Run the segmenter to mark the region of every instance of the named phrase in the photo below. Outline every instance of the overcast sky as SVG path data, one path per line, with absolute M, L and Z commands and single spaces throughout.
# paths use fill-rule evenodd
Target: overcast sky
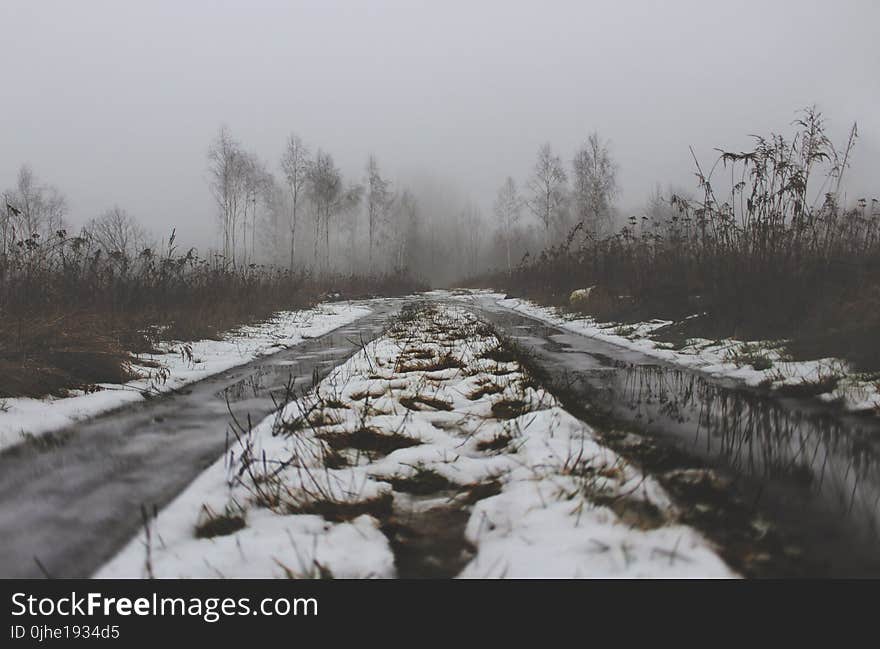
M 188 242 L 210 243 L 214 209 L 206 184 L 205 148 L 223 121 L 240 140 L 276 167 L 287 133 L 296 131 L 309 143 L 332 152 L 345 173 L 359 179 L 368 153 L 373 151 L 393 178 L 432 173 L 488 209 L 497 187 L 508 173 L 522 182 L 529 173 L 537 147 L 547 139 L 568 162 L 575 148 L 595 128 L 608 140 L 621 167 L 622 207 L 635 210 L 656 183 L 693 186 L 689 144 L 708 162 L 715 146 L 745 147 L 747 134 L 786 129 L 798 108 L 816 102 L 830 120 L 832 134 L 842 141 L 853 120 L 859 121 L 860 135 L 850 192 L 880 194 L 880 5 L 876 0 L 651 1 L 382 1 L 91 1 L 0 0 L 0 188 L 13 185 L 18 166 L 27 161 L 41 178 L 58 186 L 69 198 L 72 222 L 79 223 L 117 202 L 161 233 L 175 224 Z

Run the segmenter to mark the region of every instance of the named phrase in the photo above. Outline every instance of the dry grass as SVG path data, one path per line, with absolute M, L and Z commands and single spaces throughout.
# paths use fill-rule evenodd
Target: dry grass
M 377 497 L 353 501 L 345 501 L 329 499 L 318 499 L 306 501 L 300 504 L 288 503 L 286 509 L 288 514 L 311 514 L 320 516 L 331 522 L 343 522 L 352 520 L 362 515 L 370 515 L 380 520 L 388 518 L 392 513 L 393 495 L 385 494 Z
M 429 495 L 444 491 L 458 489 L 458 485 L 452 482 L 437 472 L 431 469 L 423 467 L 417 467 L 413 475 L 406 477 L 399 477 L 385 478 L 392 486 L 394 491 L 404 493 L 415 495 Z
M 517 399 L 504 399 L 494 403 L 491 408 L 492 415 L 496 418 L 504 420 L 513 419 L 529 412 L 532 410 L 531 406 L 525 401 Z
M 219 536 L 230 535 L 245 527 L 246 523 L 243 512 L 235 509 L 228 509 L 221 514 L 216 513 L 206 505 L 203 505 L 199 521 L 198 520 L 194 534 L 196 538 L 213 538 Z
M 513 438 L 510 434 L 496 434 L 491 439 L 478 442 L 476 446 L 477 450 L 484 452 L 498 452 L 507 448 L 510 444 Z
M 432 372 L 450 369 L 462 369 L 462 362 L 449 353 L 421 362 L 411 359 L 403 359 L 399 362 L 395 370 L 400 373 L 417 372 Z
M 106 321 L 94 314 L 75 312 L 53 317 L 39 316 L 0 321 L 0 396 L 6 397 L 52 395 L 62 396 L 68 389 L 90 389 L 95 383 L 122 383 L 135 377 L 129 366 L 131 355 L 123 346 L 119 336 L 108 331 Z
M 53 241 L 44 242 L 35 237 L 0 253 L 0 397 L 61 395 L 72 389 L 88 389 L 99 382 L 118 383 L 134 378 L 128 366 L 133 354 L 151 351 L 160 340 L 193 340 L 216 338 L 234 327 L 266 319 L 276 311 L 305 308 L 331 295 L 338 299 L 408 293 L 421 288 L 407 276 L 362 277 L 342 276 L 317 279 L 309 275 L 266 266 L 233 267 L 220 256 L 200 258 L 193 249 L 181 254 L 175 249 L 173 235 L 166 245 L 167 253 L 160 254 L 148 249 L 133 256 L 116 253 L 108 255 L 85 237 L 69 237 L 61 230 Z
M 356 450 L 375 455 L 387 455 L 396 450 L 419 445 L 420 441 L 401 434 L 381 432 L 368 427 L 363 427 L 351 432 L 320 432 L 315 435 L 325 442 L 332 450 L 337 451 L 349 449 Z
M 424 395 L 416 395 L 414 396 L 402 396 L 398 399 L 401 404 L 408 409 L 418 411 L 428 409 L 447 411 L 453 410 L 453 406 L 451 402 L 441 399 Z
M 481 278 L 470 284 L 501 287 L 550 305 L 567 306 L 572 290 L 595 286 L 588 299 L 573 307 L 602 321 L 631 322 L 660 318 L 678 320 L 696 314 L 703 314 L 685 325 L 692 336 L 752 339 L 791 338 L 789 349 L 796 358 L 844 357 L 866 371 L 880 369 L 880 201 L 860 198 L 852 209 L 841 205 L 838 192 L 854 144 L 855 130 L 843 148 L 838 148 L 825 136 L 823 116 L 809 108 L 796 123 L 793 137 L 756 137 L 754 150 L 743 153 L 723 152 L 711 170 L 697 166 L 698 198 L 663 196 L 611 237 L 586 236 L 581 225 L 573 229 L 565 241 L 525 260 L 514 273 Z

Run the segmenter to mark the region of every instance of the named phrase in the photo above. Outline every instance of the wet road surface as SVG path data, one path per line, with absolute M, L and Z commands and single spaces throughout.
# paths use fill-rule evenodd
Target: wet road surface
M 531 353 L 533 362 L 586 407 L 607 413 L 640 434 L 701 459 L 735 481 L 735 486 L 754 503 L 755 511 L 793 537 L 825 576 L 880 576 L 880 422 L 875 418 L 842 414 L 811 400 L 782 398 L 658 361 L 644 354 L 550 326 L 500 306 L 493 298 L 481 297 L 470 302 L 470 307 Z M 52 577 L 87 577 L 136 533 L 142 524 L 141 508 L 162 507 L 224 452 L 230 418 L 226 401 L 239 419 L 258 421 L 275 409 L 271 395 L 282 396 L 290 380 L 299 392 L 357 351 L 362 341 L 377 337 L 401 300 L 371 301 L 375 313 L 325 335 L 189 386 L 183 390 L 101 416 L 55 435 L 56 446 L 19 445 L 0 454 L 0 577 L 44 577 L 35 557 Z
M 471 303 L 477 312 L 531 353 L 540 368 L 584 404 L 639 432 L 701 459 L 730 478 L 760 514 L 798 542 L 799 548 L 824 575 L 880 577 L 880 423 L 875 416 L 845 414 L 815 400 L 786 398 L 662 362 L 638 352 L 550 326 L 498 305 L 493 298 L 481 297 Z
M 362 343 L 380 335 L 390 315 L 398 310 L 400 300 L 369 301 L 373 313 L 329 333 L 159 397 L 103 415 L 51 435 L 52 444 L 22 444 L 0 453 L 0 578 L 40 578 L 48 575 L 58 578 L 87 577 L 132 538 L 142 524 L 142 507 L 149 511 L 168 503 L 196 476 L 225 452 L 231 410 L 240 421 L 259 421 L 275 409 L 273 398 L 282 398 L 289 383 L 298 393 L 359 350 Z

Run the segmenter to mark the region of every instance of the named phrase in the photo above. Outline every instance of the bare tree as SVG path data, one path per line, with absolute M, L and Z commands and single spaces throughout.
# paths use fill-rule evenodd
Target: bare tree
M 308 171 L 308 185 L 307 190 L 312 203 L 315 224 L 314 257 L 315 268 L 319 267 L 319 249 L 322 238 L 324 224 L 329 222 L 331 206 L 337 199 L 342 190 L 342 179 L 340 171 L 336 168 L 331 155 L 319 149 L 311 166 Z M 326 252 L 329 257 L 329 243 Z M 327 238 L 329 242 L 329 232 Z
M 618 167 L 612 158 L 607 143 L 603 143 L 599 137 L 598 133 L 594 132 L 577 152 L 573 160 L 573 201 L 577 220 L 583 223 L 588 233 L 597 236 L 605 234 L 611 229 L 612 213 L 612 201 L 618 193 L 617 176 Z
M 345 187 L 341 173 L 335 164 L 331 155 L 318 149 L 313 164 L 309 166 L 307 192 L 313 204 L 315 220 L 315 265 L 319 268 L 319 246 L 322 240 L 324 245 L 323 267 L 326 272 L 330 270 L 330 225 L 335 217 L 355 208 L 359 204 L 363 188 L 358 185 Z
M 286 180 L 290 198 L 289 230 L 290 242 L 289 267 L 291 271 L 294 267 L 295 255 L 296 229 L 299 213 L 304 196 L 308 173 L 311 162 L 308 149 L 299 136 L 292 134 L 288 138 L 286 148 L 281 161 L 281 167 Z
M 266 258 L 275 266 L 287 266 L 289 262 L 289 251 L 288 241 L 290 212 L 288 190 L 285 183 L 279 182 L 273 175 L 269 174 L 263 197 L 265 209 L 262 214 L 262 225 L 259 229 L 259 242 L 266 254 Z
M 484 225 L 480 208 L 468 199 L 460 213 L 460 225 L 459 229 L 464 235 L 461 247 L 463 261 L 460 271 L 470 274 L 474 274 L 478 271 L 480 256 L 483 251 L 483 241 Z
M 258 173 L 256 167 L 257 163 L 256 156 L 247 152 L 242 152 L 241 163 L 242 212 L 240 221 L 241 239 L 241 254 L 238 258 L 244 266 L 249 263 L 248 254 L 249 208 L 253 208 L 251 212 L 252 217 L 256 212 L 257 180 Z
M 125 210 L 118 206 L 114 206 L 88 222 L 84 228 L 84 232 L 94 240 L 107 253 L 119 252 L 131 256 L 149 246 L 147 233 L 140 223 Z
M 515 182 L 512 177 L 508 177 L 499 189 L 493 208 L 501 230 L 503 240 L 505 244 L 508 273 L 512 273 L 511 243 L 515 229 L 521 216 L 522 201 L 519 196 Z
M 409 256 L 418 254 L 417 248 L 419 236 L 419 212 L 417 198 L 408 190 L 404 190 L 394 202 L 391 214 L 394 222 L 393 231 L 394 251 L 392 268 L 393 272 L 401 272 L 411 266 Z
M 528 184 L 531 195 L 526 204 L 544 228 L 546 243 L 550 243 L 552 227 L 560 220 L 565 206 L 567 177 L 560 158 L 553 154 L 550 144 L 546 143 L 540 147 L 532 177 Z
M 264 164 L 255 153 L 242 155 L 242 180 L 244 196 L 243 215 L 241 227 L 242 231 L 242 259 L 245 264 L 256 261 L 256 234 L 258 219 L 258 210 L 260 206 L 269 206 L 271 186 L 274 180 Z M 248 231 L 250 231 L 250 252 L 248 252 Z M 250 218 L 248 218 L 248 210 L 250 210 Z
M 374 240 L 380 229 L 387 219 L 393 196 L 390 189 L 390 182 L 381 176 L 377 160 L 374 155 L 370 155 L 367 164 L 367 186 L 366 193 L 368 224 L 368 273 L 373 273 L 373 260 Z
M 223 125 L 208 150 L 209 187 L 218 205 L 219 215 L 223 238 L 223 253 L 227 260 L 235 264 L 236 236 L 237 223 L 245 205 L 245 195 L 246 157 L 237 141 L 233 139 L 227 127 Z
M 41 238 L 45 240 L 58 231 L 65 228 L 64 217 L 67 211 L 66 198 L 53 186 L 41 183 L 28 165 L 22 165 L 19 170 L 16 186 L 5 193 L 5 212 L 2 224 L 2 239 L 4 243 L 4 250 L 17 239 L 28 238 Z
M 356 233 L 356 213 L 361 202 L 364 191 L 363 185 L 355 184 L 350 184 L 344 188 L 338 200 L 332 206 L 331 216 L 347 216 L 352 225 L 352 234 Z M 329 268 L 329 243 L 325 243 L 328 251 L 327 267 Z M 352 262 L 356 261 L 353 254 Z M 325 227 L 325 237 L 327 233 L 327 229 Z

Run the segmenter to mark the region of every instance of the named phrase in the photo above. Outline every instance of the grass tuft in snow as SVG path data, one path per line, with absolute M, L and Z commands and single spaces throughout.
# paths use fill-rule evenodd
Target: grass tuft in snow
M 246 523 L 244 511 L 238 507 L 228 505 L 222 513 L 218 514 L 208 505 L 203 505 L 202 513 L 196 525 L 194 533 L 196 538 L 212 538 L 232 534 L 245 527 Z
M 190 520 L 188 533 L 164 533 L 167 549 L 154 549 L 152 564 L 157 573 L 201 574 L 181 557 L 205 557 L 217 574 L 267 574 L 278 577 L 369 576 L 429 577 L 522 576 L 731 576 L 729 570 L 700 535 L 680 523 L 664 488 L 599 442 L 593 430 L 572 416 L 523 368 L 490 327 L 464 308 L 419 301 L 406 306 L 384 335 L 330 373 L 310 394 L 288 395 L 278 413 L 255 426 L 235 424 L 235 440 L 221 466 L 212 467 L 210 490 L 199 494 L 201 502 L 219 513 L 228 503 L 241 503 L 248 525 L 221 537 L 192 538 L 193 496 L 173 505 L 157 520 Z M 233 552 L 234 544 L 256 544 L 261 553 Z

